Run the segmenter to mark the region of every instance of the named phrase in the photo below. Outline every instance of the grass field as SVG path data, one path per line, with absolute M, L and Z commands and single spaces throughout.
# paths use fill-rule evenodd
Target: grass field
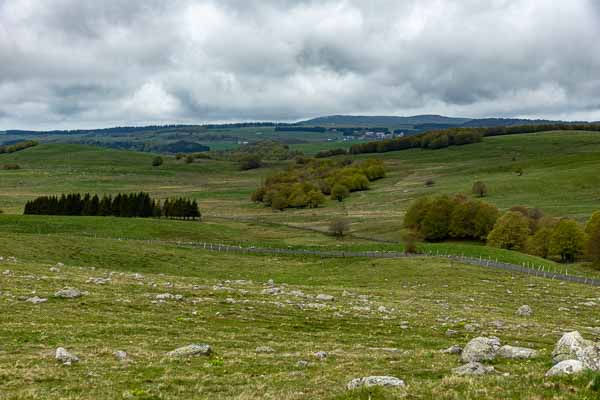
M 1 399 L 131 398 L 150 399 L 200 398 L 223 399 L 310 399 L 477 398 L 594 398 L 598 393 L 588 383 L 596 378 L 590 375 L 554 380 L 543 376 L 550 365 L 551 348 L 563 331 L 577 329 L 590 338 L 597 333 L 597 310 L 581 304 L 599 296 L 596 289 L 498 272 L 492 275 L 485 269 L 428 260 L 351 260 L 227 255 L 164 245 L 145 246 L 138 241 L 83 238 L 71 240 L 52 237 L 51 243 L 37 243 L 34 235 L 18 234 L 17 241 L 0 241 L 1 269 L 8 272 L 0 275 L 0 340 Z M 505 343 L 540 349 L 541 357 L 528 361 L 494 361 L 497 375 L 475 378 L 452 376 L 451 369 L 461 364 L 457 357 L 438 352 L 454 343 L 462 344 L 480 334 L 495 334 Z M 350 379 L 369 375 L 394 375 L 407 381 L 407 389 L 348 392 L 344 386 Z M 215 351 L 212 356 L 172 361 L 165 352 L 190 343 L 209 343 Z M 53 360 L 53 350 L 60 345 L 79 356 L 82 362 L 68 368 Z M 53 293 L 68 285 L 89 293 L 75 300 L 53 298 Z M 522 304 L 529 304 L 535 311 L 533 318 L 517 317 L 514 310 Z M 155 303 L 157 293 L 181 294 L 183 299 Z M 131 363 L 118 362 L 111 353 L 119 349 L 129 352 Z M 285 291 L 279 295 L 266 294 L 269 279 Z M 34 294 L 49 301 L 36 305 L 23 301 Z M 313 296 L 323 293 L 335 296 L 334 302 L 317 301 Z M 109 277 L 109 282 L 99 286 L 88 278 Z M 272 346 L 274 353 L 256 353 L 258 346 Z M 58 273 L 48 270 L 59 260 L 65 264 Z M 325 350 L 330 356 L 320 361 L 312 353 Z M 556 312 L 559 307 L 571 307 L 571 312 Z M 5 257 L 17 254 L 17 261 L 7 261 Z M 308 366 L 298 366 L 300 360 L 308 360 Z M 459 332 L 448 337 L 447 329 Z
M 490 189 L 489 201 L 504 209 L 516 204 L 540 207 L 550 215 L 565 215 L 584 221 L 599 205 L 600 134 L 551 133 L 489 138 L 479 144 L 436 151 L 415 150 L 377 155 L 385 160 L 389 176 L 341 203 L 329 201 L 321 209 L 275 212 L 250 202 L 249 195 L 265 176 L 287 165 L 283 161 L 258 170 L 240 172 L 234 163 L 206 159 L 189 165 L 166 156 L 163 166 L 151 167 L 153 155 L 73 145 L 43 145 L 17 153 L 0 155 L 0 164 L 18 163 L 23 169 L 0 172 L 0 266 L 0 399 L 178 399 L 182 398 L 239 399 L 538 399 L 594 399 L 600 397 L 600 375 L 585 374 L 569 378 L 546 378 L 553 346 L 563 332 L 577 329 L 590 340 L 600 335 L 598 289 L 456 263 L 441 258 L 369 259 L 232 254 L 179 246 L 176 241 L 195 241 L 263 247 L 338 250 L 403 251 L 400 244 L 378 242 L 358 237 L 399 240 L 405 208 L 416 198 L 430 194 L 468 192 L 474 180 L 484 180 Z M 142 190 L 160 198 L 187 196 L 199 199 L 205 219 L 201 222 L 95 217 L 19 216 L 26 201 L 39 195 L 69 192 L 116 193 Z M 459 358 L 439 351 L 481 335 L 497 335 L 503 343 L 539 349 L 540 357 L 524 361 L 494 360 L 497 374 L 473 378 L 452 375 L 452 369 L 460 365 Z M 420 244 L 424 252 L 488 258 L 519 264 L 526 263 L 564 272 L 565 266 L 519 253 L 490 248 L 474 243 Z M 406 381 L 406 389 L 349 391 L 344 387 L 350 379 L 371 375 L 394 375 Z M 191 343 L 209 343 L 215 350 L 212 356 L 177 360 L 167 357 L 166 352 Z M 322 233 L 335 215 L 351 219 L 353 235 L 341 241 Z M 80 356 L 81 362 L 69 367 L 58 364 L 52 354 L 59 345 Z M 68 285 L 88 293 L 72 300 L 53 297 L 54 292 Z M 584 265 L 567 266 L 570 274 L 599 277 L 600 273 Z M 514 314 L 523 303 L 532 306 L 534 315 L 526 318 Z M 128 351 L 130 362 L 120 362 L 111 354 L 117 350 Z M 157 300 L 157 294 L 183 295 L 183 300 Z M 32 295 L 49 299 L 40 305 L 25 301 Z M 334 301 L 318 301 L 317 294 L 332 294 Z M 256 352 L 258 346 L 271 346 L 272 353 Z M 326 350 L 328 357 L 321 361 L 313 353 Z M 305 145 L 307 153 L 318 151 L 318 145 Z M 433 188 L 423 185 L 428 177 L 435 180 Z M 89 279 L 110 278 L 102 285 Z M 524 169 L 524 176 L 514 174 L 516 167 Z M 58 273 L 49 269 L 61 262 Z

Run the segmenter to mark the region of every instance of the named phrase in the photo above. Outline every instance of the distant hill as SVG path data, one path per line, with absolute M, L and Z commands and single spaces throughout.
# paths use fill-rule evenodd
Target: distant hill
M 334 115 L 332 116 L 326 116 L 298 122 L 299 125 L 326 126 L 353 126 L 362 127 L 366 126 L 371 127 L 389 127 L 412 126 L 422 124 L 440 124 L 456 126 L 472 120 L 469 118 L 459 118 L 436 115 L 421 115 L 404 117 L 392 116 L 363 116 L 341 115 Z

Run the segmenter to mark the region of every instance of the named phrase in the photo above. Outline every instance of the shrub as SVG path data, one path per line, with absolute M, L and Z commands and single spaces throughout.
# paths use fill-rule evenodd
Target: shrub
M 488 191 L 487 187 L 484 182 L 478 181 L 473 184 L 472 189 L 472 193 L 477 196 L 481 198 L 486 197 L 488 193 Z
M 260 158 L 251 154 L 240 159 L 239 164 L 240 169 L 244 171 L 247 170 L 256 169 L 261 167 L 262 166 L 262 162 Z
M 455 206 L 455 203 L 448 197 L 443 196 L 431 203 L 421 223 L 421 227 L 420 232 L 427 241 L 440 241 L 448 238 L 450 230 L 450 224 L 451 216 Z
M 163 163 L 164 162 L 162 157 L 158 156 L 152 160 L 152 166 L 157 167 L 162 165 Z
M 421 225 L 424 218 L 427 213 L 432 202 L 429 198 L 422 198 L 415 201 L 408 209 L 405 215 L 404 220 L 404 226 L 407 228 L 418 232 L 421 231 Z
M 434 186 L 435 185 L 435 181 L 432 179 L 427 179 L 425 182 L 425 186 L 428 187 Z
M 495 247 L 513 250 L 521 250 L 525 248 L 529 233 L 529 224 L 527 218 L 518 212 L 510 211 L 499 218 L 493 229 L 488 236 L 488 245 Z
M 338 238 L 343 239 L 347 235 L 350 230 L 350 221 L 344 218 L 338 218 L 331 221 L 329 225 L 329 230 L 330 234 Z
M 185 163 L 188 164 L 193 163 L 194 159 L 194 157 L 190 155 L 187 155 L 184 160 Z
M 584 253 L 585 241 L 585 234 L 576 222 L 572 220 L 564 219 L 557 224 L 552 233 L 550 240 L 550 255 L 560 255 L 562 262 L 574 262 L 578 257 Z
M 3 167 L 4 170 L 18 170 L 22 168 L 17 164 L 4 164 Z

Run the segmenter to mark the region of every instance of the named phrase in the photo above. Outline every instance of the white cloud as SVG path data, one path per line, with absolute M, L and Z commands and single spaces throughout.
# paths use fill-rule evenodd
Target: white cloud
M 532 0 L 329 0 L 175 0 L 170 2 L 145 0 L 83 2 L 75 0 L 0 0 L 0 128 L 66 128 L 164 122 L 195 122 L 256 119 L 286 120 L 331 113 L 397 114 L 442 113 L 466 116 L 521 116 L 584 119 L 597 119 L 600 63 L 600 8 L 594 0 L 547 2 Z

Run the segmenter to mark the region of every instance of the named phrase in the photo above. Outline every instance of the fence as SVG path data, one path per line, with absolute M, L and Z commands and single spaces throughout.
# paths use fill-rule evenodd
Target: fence
M 496 261 L 489 259 L 450 255 L 418 254 L 409 254 L 402 252 L 398 252 L 388 251 L 384 252 L 376 251 L 325 251 L 302 249 L 268 248 L 260 247 L 248 247 L 200 242 L 179 242 L 174 243 L 180 246 L 185 246 L 189 247 L 200 248 L 211 251 L 250 254 L 302 255 L 329 258 L 372 258 L 393 259 L 423 257 L 439 258 L 454 261 L 465 264 L 485 267 L 520 273 L 538 277 L 568 282 L 583 284 L 600 287 L 600 280 L 591 278 L 559 273 L 548 270 L 543 266 L 535 267 L 505 263 Z M 159 243 L 166 243 L 163 241 L 152 241 Z

